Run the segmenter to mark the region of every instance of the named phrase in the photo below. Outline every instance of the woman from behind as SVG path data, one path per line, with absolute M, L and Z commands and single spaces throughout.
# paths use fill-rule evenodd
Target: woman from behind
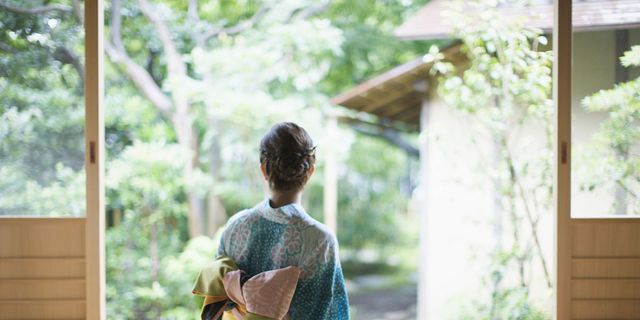
M 300 274 L 287 315 L 291 320 L 336 320 L 349 319 L 348 300 L 338 254 L 338 243 L 335 236 L 322 224 L 309 216 L 301 205 L 302 190 L 315 170 L 315 147 L 311 138 L 303 128 L 291 122 L 275 124 L 260 142 L 260 169 L 269 188 L 270 196 L 252 208 L 241 211 L 230 219 L 222 235 L 217 257 L 230 257 L 249 278 L 263 272 L 293 266 L 299 268 Z

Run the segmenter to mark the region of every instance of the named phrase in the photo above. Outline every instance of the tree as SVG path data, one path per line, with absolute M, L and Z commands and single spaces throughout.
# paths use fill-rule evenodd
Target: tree
M 164 20 L 147 0 L 138 1 L 138 8 L 157 32 L 157 36 L 164 54 L 166 63 L 166 70 L 160 79 L 154 77 L 153 63 L 159 53 L 153 48 L 145 49 L 149 51 L 147 69 L 130 57 L 123 42 L 121 33 L 122 23 L 121 0 L 114 0 L 111 4 L 110 40 L 106 45 L 106 50 L 110 58 L 114 63 L 122 65 L 125 73 L 142 94 L 146 97 L 162 116 L 172 125 L 178 142 L 189 159 L 183 166 L 183 178 L 186 183 L 199 173 L 199 161 L 200 147 L 189 100 L 187 96 L 178 89 L 168 92 L 163 91 L 162 86 L 165 79 L 172 79 L 176 81 L 181 81 L 187 78 L 187 66 L 168 26 Z M 204 209 L 201 197 L 196 191 L 190 188 L 188 192 L 188 209 L 189 232 L 192 237 L 204 233 Z M 191 15 L 197 15 L 197 8 L 191 8 Z M 189 5 L 194 5 L 192 0 Z
M 306 100 L 303 104 L 316 107 L 325 103 L 314 86 L 319 83 L 329 90 L 335 90 L 338 79 L 345 78 L 345 70 L 367 70 L 350 62 L 336 67 L 336 62 L 353 60 L 334 58 L 340 55 L 342 34 L 328 23 L 323 14 L 338 16 L 337 22 L 345 15 L 338 15 L 345 7 L 358 8 L 357 22 L 384 12 L 386 18 L 393 16 L 375 3 L 362 3 L 342 2 L 331 6 L 329 2 L 276 2 L 252 3 L 248 10 L 240 11 L 232 2 L 207 11 L 194 0 L 186 7 L 171 3 L 152 5 L 146 1 L 139 1 L 139 12 L 127 18 L 140 23 L 124 24 L 120 1 L 114 1 L 111 10 L 111 40 L 106 49 L 112 61 L 122 66 L 123 71 L 171 125 L 176 133 L 177 140 L 192 157 L 192 161 L 184 165 L 184 176 L 187 183 L 195 175 L 205 172 L 211 176 L 212 188 L 224 183 L 224 176 L 215 168 L 220 165 L 220 141 L 224 132 L 225 116 L 213 111 L 237 103 L 237 96 L 247 101 L 247 92 L 256 92 L 252 96 L 273 94 L 277 97 L 294 92 Z M 129 53 L 121 39 L 123 30 L 128 33 L 139 31 L 158 39 L 156 48 Z M 192 235 L 202 232 L 197 226 L 204 224 L 204 200 L 193 190 L 188 192 L 190 231 Z M 366 43 L 386 47 L 383 41 L 390 42 L 388 35 L 375 32 L 373 27 L 368 27 L 372 39 Z M 210 235 L 224 219 L 224 210 L 217 210 L 209 216 L 209 221 L 217 221 L 207 229 Z M 352 52 L 363 52 L 362 30 L 357 29 L 350 43 L 358 43 L 358 47 L 350 47 Z M 208 192 L 208 207 L 222 208 L 217 192 L 213 189 Z M 395 50 L 385 49 L 386 60 L 390 63 L 398 61 L 397 55 L 403 48 Z M 229 56 L 244 59 L 244 64 L 229 63 Z M 218 99 L 208 95 L 212 88 L 221 91 Z M 141 27 L 149 21 L 157 32 Z M 253 122 L 243 118 L 244 123 L 258 123 L 262 120 L 253 118 Z M 263 99 L 257 101 L 257 105 L 272 105 Z M 377 65 L 371 72 L 386 67 L 387 63 Z M 252 112 L 237 112 L 234 117 L 241 114 L 246 118 Z M 395 12 L 405 8 L 393 2 Z M 333 76 L 328 70 L 340 70 L 339 76 Z M 292 52 L 290 56 L 277 56 L 284 51 Z M 135 61 L 149 61 L 146 68 Z M 372 63 L 370 53 L 362 60 Z M 162 16 L 162 12 L 173 12 L 172 16 Z M 159 59 L 164 53 L 166 66 Z M 301 29 L 307 32 L 305 37 L 300 36 Z M 130 5 L 129 12 L 135 12 L 136 8 Z M 192 88 L 185 88 L 184 82 L 191 84 Z M 207 119 L 199 123 L 194 119 Z M 275 38 L 266 35 L 280 35 Z M 265 129 L 255 125 L 255 129 Z
M 492 159 L 482 159 L 485 166 L 491 168 L 486 173 L 493 183 L 494 203 L 494 218 L 496 243 L 489 282 L 492 288 L 490 306 L 485 310 L 487 319 L 519 319 L 530 311 L 527 299 L 529 286 L 526 275 L 526 262 L 532 258 L 531 251 L 535 250 L 535 258 L 544 275 L 547 286 L 551 290 L 551 281 L 548 264 L 538 234 L 538 223 L 541 216 L 550 213 L 552 202 L 552 182 L 551 158 L 552 150 L 551 66 L 552 54 L 542 48 L 547 42 L 541 31 L 523 26 L 521 20 L 504 17 L 497 8 L 501 5 L 518 5 L 511 1 L 480 1 L 462 2 L 455 2 L 448 14 L 449 20 L 456 22 L 453 36 L 460 40 L 461 51 L 465 54 L 468 64 L 459 69 L 434 48 L 429 54 L 436 62 L 431 72 L 440 76 L 438 92 L 448 105 L 463 112 L 478 130 L 480 136 L 486 136 L 493 142 Z M 537 126 L 544 143 L 544 150 L 537 150 L 537 156 L 532 157 L 516 149 L 522 142 L 514 132 L 530 124 Z M 511 270 L 518 275 L 519 283 L 516 290 L 505 288 L 505 279 Z M 505 248 L 502 238 L 505 231 L 511 234 L 510 246 Z M 507 216 L 508 228 L 502 226 L 503 214 Z M 509 299 L 519 302 L 510 306 Z
M 0 5 L 0 97 L 0 174 L 3 178 L 0 184 L 0 214 L 22 215 L 26 214 L 79 215 L 84 213 L 83 132 L 84 109 L 82 95 L 84 66 L 82 59 L 78 52 L 82 50 L 81 27 L 77 13 L 78 3 L 68 4 L 41 4 L 23 1 L 5 2 Z M 58 194 L 66 188 L 63 197 Z
M 107 186 L 110 207 L 124 211 L 125 218 L 119 227 L 107 233 L 107 256 L 110 262 L 107 267 L 108 284 L 107 299 L 118 303 L 108 303 L 110 317 L 158 319 L 175 305 L 169 303 L 168 289 L 172 282 L 165 279 L 173 277 L 165 265 L 173 257 L 165 252 L 179 252 L 182 248 L 182 241 L 187 235 L 182 232 L 186 229 L 183 222 L 185 207 L 182 203 L 186 193 L 181 180 L 183 162 L 190 161 L 178 144 L 146 143 L 137 142 L 131 146 L 127 147 L 117 159 L 109 162 Z M 176 296 L 185 298 L 190 292 L 186 290 Z M 119 298 L 127 295 L 126 299 Z
M 107 46 L 105 113 L 107 155 L 107 214 L 122 213 L 123 217 L 107 229 L 108 316 L 115 319 L 142 318 L 185 318 L 193 315 L 189 287 L 199 265 L 211 258 L 215 241 L 193 235 L 205 232 L 211 237 L 229 215 L 255 204 L 264 197 L 263 182 L 257 169 L 259 137 L 276 121 L 297 120 L 309 130 L 319 147 L 317 170 L 304 196 L 305 208 L 320 221 L 322 217 L 322 149 L 329 143 L 336 143 L 342 157 L 340 207 L 342 212 L 339 236 L 343 247 L 384 247 L 402 244 L 404 231 L 386 229 L 365 240 L 358 233 L 365 229 L 380 231 L 380 221 L 396 226 L 407 197 L 397 186 L 408 174 L 402 153 L 388 145 L 359 135 L 354 138 L 350 128 L 341 128 L 341 141 L 329 142 L 323 138 L 323 111 L 329 107 L 328 97 L 376 73 L 413 58 L 425 46 L 397 41 L 390 35 L 394 24 L 401 22 L 401 13 L 418 7 L 421 2 L 389 1 L 231 1 L 209 2 L 164 0 L 152 1 L 119 0 L 106 2 Z M 82 9 L 80 1 L 15 1 L 0 6 L 1 33 L 0 126 L 1 190 L 18 190 L 13 197 L 0 199 L 1 209 L 11 206 L 13 212 L 32 212 L 42 206 L 51 207 L 63 204 L 80 216 L 84 210 L 83 190 L 82 75 L 75 66 L 82 66 Z M 59 165 L 51 171 L 51 163 L 20 148 L 47 144 L 60 153 L 49 156 Z M 21 165 L 27 159 L 37 163 L 48 176 L 30 177 Z M 60 45 L 69 48 L 80 64 L 54 54 Z M 33 37 L 37 33 L 53 33 L 46 46 Z M 357 156 L 365 150 L 370 154 L 385 154 L 379 159 Z M 396 169 L 384 172 L 389 165 Z
M 303 91 L 319 81 L 327 71 L 326 56 L 320 53 L 325 49 L 335 54 L 341 37 L 327 24 L 312 18 L 326 9 L 328 2 L 317 5 L 305 2 L 264 2 L 247 12 L 233 13 L 230 18 L 237 20 L 236 24 L 226 25 L 219 15 L 232 7 L 226 4 L 201 15 L 201 6 L 195 1 L 190 1 L 186 11 L 175 10 L 181 6 L 171 3 L 152 4 L 145 0 L 138 1 L 137 6 L 129 5 L 129 12 L 136 12 L 130 17 L 123 16 L 121 1 L 114 0 L 111 7 L 110 40 L 106 48 L 111 60 L 122 67 L 123 72 L 172 127 L 178 143 L 192 159 L 183 166 L 183 177 L 187 186 L 189 233 L 193 236 L 207 232 L 211 235 L 223 221 L 226 214 L 219 198 L 214 190 L 199 192 L 192 182 L 206 170 L 214 184 L 223 184 L 223 175 L 219 172 L 222 134 L 226 131 L 220 129 L 227 117 L 248 116 L 256 113 L 231 112 L 227 114 L 215 113 L 223 106 L 230 109 L 239 103 L 237 96 L 247 100 L 242 94 L 253 88 L 263 104 L 272 102 L 265 101 L 275 83 L 279 83 L 278 95 L 293 90 Z M 122 32 L 143 32 L 148 36 L 156 38 L 157 48 L 143 48 L 130 54 L 122 37 Z M 205 229 L 205 194 L 210 208 L 216 208 L 208 218 L 210 226 Z M 245 59 L 244 63 L 229 63 L 229 57 Z M 123 17 L 143 23 L 123 24 Z M 219 97 L 210 97 L 212 87 L 219 91 Z M 307 37 L 299 37 L 298 30 L 308 31 Z M 269 42 L 268 34 L 281 36 Z M 280 56 L 283 51 L 290 51 L 290 56 Z M 138 60 L 149 61 L 145 68 Z M 243 100 L 244 107 L 250 104 Z M 281 39 L 286 42 L 277 43 Z

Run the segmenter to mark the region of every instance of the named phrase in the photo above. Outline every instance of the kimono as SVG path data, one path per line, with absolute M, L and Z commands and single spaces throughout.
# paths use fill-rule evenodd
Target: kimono
M 221 238 L 217 257 L 230 257 L 247 276 L 252 277 L 266 271 L 294 266 L 299 268 L 299 279 L 286 317 L 293 320 L 349 320 L 349 307 L 345 284 L 338 253 L 338 243 L 335 237 L 326 227 L 309 216 L 300 205 L 293 203 L 277 208 L 271 208 L 268 198 L 254 207 L 237 213 L 229 220 Z

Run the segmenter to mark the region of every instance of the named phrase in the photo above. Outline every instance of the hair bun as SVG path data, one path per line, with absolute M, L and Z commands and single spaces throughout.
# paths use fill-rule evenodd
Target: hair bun
M 305 178 L 308 171 L 311 166 L 311 162 L 309 158 L 309 154 L 306 154 L 298 152 L 282 152 L 284 153 L 274 158 L 274 173 L 281 179 L 285 181 L 296 181 Z

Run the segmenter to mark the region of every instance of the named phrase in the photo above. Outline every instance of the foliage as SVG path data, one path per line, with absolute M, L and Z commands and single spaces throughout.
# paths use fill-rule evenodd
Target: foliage
M 13 196 L 0 197 L 0 206 L 3 210 L 1 214 L 12 215 L 36 214 L 46 212 L 53 216 L 66 216 L 71 215 L 78 216 L 85 213 L 85 177 L 83 172 L 78 172 L 58 162 L 52 172 L 56 175 L 48 180 L 46 184 L 42 184 L 25 175 L 22 171 L 11 164 L 0 166 L 0 189 L 4 194 Z
M 216 250 L 218 241 L 203 236 L 191 239 L 186 244 L 175 239 L 175 232 L 164 234 L 161 243 L 163 249 L 158 266 L 159 272 L 155 280 L 149 272 L 151 262 L 148 256 L 141 253 L 149 251 L 149 244 L 144 237 L 139 234 L 139 226 L 136 219 L 125 219 L 122 224 L 107 231 L 107 239 L 110 245 L 107 249 L 107 258 L 110 262 L 107 267 L 107 276 L 109 280 L 107 291 L 107 299 L 111 302 L 106 305 L 110 319 L 157 318 L 158 314 L 167 319 L 197 319 L 202 303 L 202 299 L 191 296 L 193 282 L 199 271 L 213 257 Z M 139 236 L 132 238 L 131 233 Z
M 107 234 L 107 255 L 108 259 L 107 274 L 109 280 L 108 299 L 117 303 L 108 303 L 110 317 L 126 319 L 135 318 L 156 318 L 182 305 L 185 300 L 189 300 L 189 281 L 182 283 L 187 276 L 193 276 L 193 272 L 181 275 L 174 273 L 188 267 L 180 265 L 181 260 L 197 253 L 185 251 L 176 257 L 174 255 L 182 251 L 184 242 L 187 237 L 184 226 L 185 207 L 184 202 L 184 189 L 181 183 L 181 161 L 186 161 L 178 146 L 159 143 L 139 143 L 126 148 L 118 159 L 110 162 L 107 173 L 107 191 L 111 210 L 123 210 L 124 216 L 123 223 L 109 230 Z M 214 253 L 210 250 L 216 246 L 209 242 L 194 239 L 194 243 L 208 246 L 194 249 L 209 251 L 209 258 Z M 184 305 L 182 312 L 187 312 L 189 307 Z
M 582 104 L 588 112 L 606 112 L 608 118 L 600 124 L 600 128 L 594 136 L 594 142 L 590 149 L 586 158 L 589 159 L 589 168 L 588 181 L 581 187 L 590 190 L 611 187 L 612 184 L 626 195 L 623 199 L 616 197 L 612 210 L 617 214 L 626 214 L 628 209 L 632 214 L 640 214 L 640 194 L 638 194 L 638 188 L 640 184 L 640 158 L 637 154 L 640 140 L 640 127 L 638 123 L 640 119 L 640 77 L 627 82 L 616 84 L 613 89 L 603 90 L 582 99 Z M 626 67 L 640 67 L 640 46 L 634 46 L 620 58 L 622 65 Z
M 411 60 L 427 51 L 433 41 L 399 41 L 392 34 L 394 28 L 401 23 L 416 10 L 426 4 L 427 0 L 397 1 L 345 0 L 335 0 L 321 17 L 329 18 L 335 27 L 343 31 L 344 40 L 341 47 L 343 55 L 331 58 L 331 66 L 328 74 L 320 83 L 320 89 L 327 94 L 334 95 L 343 90 L 388 70 L 393 67 Z
M 541 248 L 537 230 L 539 217 L 550 213 L 552 204 L 551 135 L 551 53 L 541 49 L 548 42 L 540 30 L 524 27 L 521 20 L 513 17 L 506 18 L 497 10 L 498 6 L 516 4 L 509 1 L 458 1 L 453 4 L 448 14 L 450 21 L 456 21 L 455 36 L 461 40 L 460 49 L 468 62 L 463 69 L 457 69 L 445 54 L 433 47 L 426 59 L 436 61 L 431 73 L 440 76 L 438 93 L 448 105 L 460 111 L 469 118 L 480 135 L 486 136 L 493 142 L 492 159 L 486 159 L 482 166 L 489 169 L 484 172 L 493 184 L 493 192 L 499 195 L 494 203 L 495 219 L 494 224 L 501 225 L 503 219 L 509 222 L 507 230 L 493 235 L 497 238 L 494 252 L 490 254 L 492 263 L 491 271 L 485 283 L 491 299 L 477 304 L 474 318 L 499 319 L 521 319 L 530 317 L 529 288 L 531 284 L 525 274 L 531 260 L 535 259 L 538 267 L 544 274 L 548 289 L 551 290 L 550 268 Z M 517 149 L 523 142 L 513 133 L 526 125 L 537 127 L 545 144 L 538 157 Z M 512 235 L 505 248 L 502 244 L 503 233 Z
M 150 220 L 155 220 L 161 218 L 179 218 L 184 216 L 184 205 L 180 203 L 184 196 L 183 186 L 180 182 L 181 170 L 180 163 L 186 161 L 186 157 L 176 145 L 166 144 L 159 142 L 145 143 L 137 142 L 124 150 L 118 159 L 113 160 L 108 164 L 106 185 L 108 197 L 110 201 L 110 208 L 120 208 L 137 211 L 137 214 L 153 214 L 158 216 Z
M 548 310 L 541 306 L 531 299 L 529 287 L 524 286 L 506 286 L 494 291 L 489 295 L 482 295 L 471 298 L 468 303 L 463 303 L 460 314 L 457 318 L 464 319 L 481 319 L 488 320 L 492 319 L 525 320 L 542 320 L 551 319 Z M 484 285 L 491 288 L 497 282 L 501 282 L 509 273 L 510 269 L 514 269 L 519 268 L 518 263 L 519 253 L 515 248 L 510 251 L 497 252 L 493 254 L 489 268 L 489 277 L 484 279 Z
M 407 215 L 407 195 L 398 192 L 406 182 L 404 178 L 407 169 L 403 162 L 407 161 L 408 156 L 399 150 L 389 150 L 383 154 L 373 156 L 372 151 L 384 148 L 385 143 L 368 137 L 357 137 L 345 163 L 351 170 L 344 170 L 344 175 L 339 181 L 339 194 L 338 205 L 341 210 L 338 219 L 338 230 L 342 243 L 352 249 L 373 248 L 380 248 L 380 244 L 384 243 L 395 244 L 404 244 L 407 234 L 398 230 L 407 230 L 403 226 L 409 219 Z M 367 234 L 361 231 L 367 229 Z M 362 162 L 362 158 L 368 159 Z
M 185 116 L 197 143 L 191 150 L 186 147 L 180 122 L 165 115 L 128 72 L 128 65 L 109 52 L 105 70 L 106 92 L 105 101 L 107 160 L 107 214 L 123 218 L 107 230 L 107 293 L 109 318 L 192 318 L 200 303 L 189 295 L 196 270 L 213 255 L 216 242 L 204 237 L 189 238 L 189 194 L 196 194 L 204 207 L 213 207 L 217 200 L 221 206 L 210 210 L 221 214 L 204 218 L 210 237 L 229 215 L 254 204 L 264 196 L 263 182 L 257 169 L 259 137 L 276 121 L 295 120 L 308 129 L 318 145 L 317 171 L 304 195 L 305 206 L 317 219 L 322 220 L 323 147 L 336 147 L 344 163 L 340 170 L 339 239 L 343 248 L 384 247 L 405 243 L 405 234 L 384 227 L 400 225 L 408 195 L 397 187 L 408 173 L 404 156 L 390 145 L 354 135 L 348 128 L 341 128 L 339 142 L 324 138 L 324 109 L 329 108 L 328 97 L 376 73 L 415 57 L 427 44 L 399 42 L 390 33 L 405 13 L 418 8 L 425 1 L 338 1 L 331 3 L 312 1 L 262 1 L 246 0 L 200 1 L 197 7 L 198 19 L 193 19 L 187 1 L 166 0 L 150 2 L 151 11 L 170 30 L 170 39 L 187 71 L 183 74 L 173 73 L 167 47 L 142 5 L 147 1 L 105 1 L 106 45 L 114 45 L 114 17 L 121 16 L 120 36 L 129 59 L 141 68 L 161 94 L 169 98 L 174 112 L 183 100 L 189 108 Z M 21 9 L 54 4 L 63 9 L 24 14 L 0 7 L 0 175 L 0 214 L 81 214 L 84 210 L 83 130 L 82 27 L 72 1 L 34 1 L 12 0 L 1 4 Z M 204 42 L 198 40 L 202 34 L 221 27 L 226 30 L 240 25 L 244 29 L 237 33 L 221 32 Z M 198 154 L 192 171 L 187 174 L 184 169 L 192 152 Z M 267 14 L 246 25 L 264 6 Z M 385 157 L 361 157 L 365 153 Z M 372 237 L 361 237 L 363 229 Z M 113 6 L 120 3 L 119 13 Z
M 76 215 L 84 213 L 84 179 L 76 172 L 81 170 L 84 161 L 83 144 L 83 125 L 84 110 L 82 96 L 82 70 L 75 67 L 78 58 L 75 52 L 82 47 L 81 28 L 70 13 L 47 12 L 40 16 L 17 14 L 0 9 L 0 93 L 0 171 L 3 178 L 0 182 L 0 194 L 12 196 L 0 198 L 0 214 L 20 215 L 47 212 L 53 215 Z M 10 1 L 6 4 L 23 4 L 17 1 Z

